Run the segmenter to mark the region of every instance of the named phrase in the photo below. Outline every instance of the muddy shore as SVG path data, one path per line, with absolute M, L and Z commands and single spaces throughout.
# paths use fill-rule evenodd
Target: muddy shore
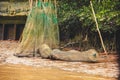
M 26 58 L 28 57 L 19 58 L 12 55 L 16 52 L 15 51 L 17 46 L 18 46 L 18 42 L 16 41 L 0 41 L 0 64 L 22 64 L 32 66 L 43 68 L 42 67 L 56 68 L 68 71 L 75 72 L 79 72 L 95 75 L 102 76 L 106 77 L 117 78 L 119 73 L 118 67 L 118 63 L 115 61 L 109 62 L 111 61 L 107 62 L 94 63 L 80 62 L 72 62 L 60 61 L 54 60 L 44 59 L 39 58 L 41 57 Z

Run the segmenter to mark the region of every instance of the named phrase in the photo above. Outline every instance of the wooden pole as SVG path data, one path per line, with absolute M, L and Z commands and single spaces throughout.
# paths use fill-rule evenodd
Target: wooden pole
M 14 24 L 14 41 L 16 38 L 16 33 L 17 35 L 16 30 L 16 24 Z
M 4 33 L 5 35 L 4 30 L 5 24 L 3 24 L 2 29 L 2 40 L 4 40 Z
M 94 18 L 96 25 L 97 30 L 99 35 L 102 46 L 107 57 L 107 55 L 108 55 L 103 41 L 100 30 L 99 29 L 98 23 L 96 17 L 92 3 L 92 1 L 90 1 L 90 3 L 92 10 Z
M 54 0 L 55 10 L 56 18 L 57 16 L 57 4 L 56 0 Z
M 30 10 L 32 9 L 33 1 L 34 0 L 29 0 Z
M 44 2 L 48 2 L 48 0 L 44 0 Z
M 37 6 L 38 0 L 36 0 L 36 8 Z

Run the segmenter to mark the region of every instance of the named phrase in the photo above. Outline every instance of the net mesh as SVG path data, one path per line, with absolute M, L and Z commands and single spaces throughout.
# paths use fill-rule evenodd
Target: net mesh
M 56 9 L 55 5 L 56 5 L 54 0 L 46 0 L 44 1 L 38 0 L 37 5 L 38 6 L 34 6 L 31 10 L 27 18 L 26 24 L 22 34 L 20 43 L 16 53 L 24 53 L 37 52 L 42 44 L 46 44 L 52 48 L 57 48 L 59 43 L 59 32 L 57 20 Z

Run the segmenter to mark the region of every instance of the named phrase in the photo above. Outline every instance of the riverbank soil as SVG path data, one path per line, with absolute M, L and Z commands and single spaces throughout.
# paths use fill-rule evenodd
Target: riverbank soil
M 102 61 L 97 63 L 79 62 L 69 62 L 56 60 L 42 59 L 39 57 L 33 57 L 29 58 L 25 57 L 19 58 L 15 56 L 13 56 L 18 45 L 18 42 L 16 41 L 0 41 L 0 80 L 117 80 L 118 75 L 119 73 L 118 64 L 116 60 L 117 60 L 117 55 L 109 55 L 109 60 L 103 61 L 105 60 L 100 60 Z M 104 57 L 103 55 L 100 56 Z

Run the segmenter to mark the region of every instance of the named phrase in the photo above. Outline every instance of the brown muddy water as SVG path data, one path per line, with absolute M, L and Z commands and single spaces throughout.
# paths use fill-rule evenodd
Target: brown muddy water
M 39 67 L 34 67 L 30 66 L 20 65 L 16 64 L 18 65 L 8 64 L 0 64 L 0 80 L 118 80 L 114 78 L 101 77 L 101 76 L 90 75 L 83 73 L 81 73 L 66 71 L 54 68 L 42 67 L 43 68 Z

